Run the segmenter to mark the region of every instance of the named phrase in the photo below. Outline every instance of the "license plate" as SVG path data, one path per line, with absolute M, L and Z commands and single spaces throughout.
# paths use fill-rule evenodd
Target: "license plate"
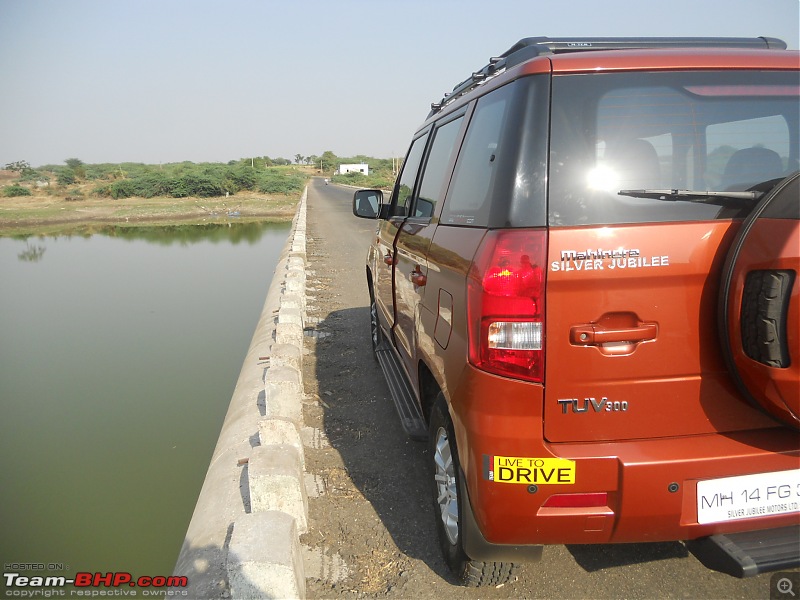
M 698 481 L 697 486 L 697 520 L 699 524 L 721 522 L 800 512 L 800 470 L 791 470 Z

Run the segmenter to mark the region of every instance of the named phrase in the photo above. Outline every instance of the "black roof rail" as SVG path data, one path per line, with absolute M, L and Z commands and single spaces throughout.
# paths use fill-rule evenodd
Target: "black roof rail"
M 537 56 L 555 54 L 603 50 L 693 47 L 698 48 L 718 48 L 787 49 L 787 44 L 781 39 L 761 36 L 753 38 L 731 37 L 653 37 L 565 38 L 531 37 L 522 39 L 498 57 L 491 57 L 488 64 L 457 85 L 438 102 L 432 103 L 430 116 L 436 113 L 449 102 L 503 71 Z

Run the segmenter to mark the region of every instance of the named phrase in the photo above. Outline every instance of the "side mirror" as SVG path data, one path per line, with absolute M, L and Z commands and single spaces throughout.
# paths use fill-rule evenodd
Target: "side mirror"
M 353 213 L 356 217 L 374 219 L 379 216 L 383 202 L 383 194 L 381 190 L 371 189 L 355 191 L 353 199 Z

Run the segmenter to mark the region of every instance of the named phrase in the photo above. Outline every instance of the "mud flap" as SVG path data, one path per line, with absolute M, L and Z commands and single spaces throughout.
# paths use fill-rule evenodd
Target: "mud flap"
M 488 562 L 508 562 L 512 563 L 527 562 L 525 563 L 541 561 L 543 545 L 513 545 L 495 544 L 486 540 L 476 523 L 465 484 L 465 475 L 461 470 L 459 481 L 459 505 L 460 511 L 462 543 L 464 551 L 468 557 L 475 561 Z

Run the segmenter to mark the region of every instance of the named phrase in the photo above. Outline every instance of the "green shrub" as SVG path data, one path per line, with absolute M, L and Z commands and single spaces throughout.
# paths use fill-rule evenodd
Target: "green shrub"
M 133 195 L 145 198 L 150 198 L 170 195 L 173 183 L 170 177 L 162 173 L 146 173 L 130 180 L 133 184 Z
M 304 173 L 279 167 L 253 167 L 248 160 L 230 164 L 214 163 L 195 164 L 190 162 L 176 163 L 155 166 L 135 163 L 124 163 L 120 165 L 91 165 L 87 167 L 87 176 L 93 179 L 106 179 L 97 183 L 92 192 L 96 196 L 109 197 L 116 199 L 134 197 L 150 198 L 168 196 L 177 198 L 192 197 L 218 197 L 244 190 L 257 190 L 263 193 L 278 194 L 293 194 L 303 190 L 308 177 Z M 63 167 L 54 167 L 53 173 L 64 186 L 75 182 L 64 174 L 70 171 Z
M 121 181 L 116 181 L 109 186 L 110 190 L 110 194 L 112 198 L 117 199 L 128 198 L 136 195 L 135 186 L 133 180 L 119 180 Z
M 189 196 L 204 197 L 211 197 L 222 196 L 231 190 L 225 186 L 224 181 L 216 177 L 206 175 L 188 174 L 180 178 L 171 189 L 170 192 L 173 197 L 185 197 Z
M 261 193 L 280 194 L 291 194 L 302 190 L 306 183 L 306 178 L 300 174 L 279 169 L 268 169 L 261 173 L 258 182 L 258 189 Z
M 76 177 L 74 171 L 71 169 L 61 169 L 57 174 L 57 180 L 58 184 L 66 186 L 76 183 Z
M 256 186 L 258 179 L 258 175 L 257 170 L 249 166 L 245 166 L 241 167 L 235 168 L 229 170 L 229 178 L 237 188 L 237 190 L 253 190 Z
M 27 169 L 23 171 L 22 170 L 20 180 L 23 181 L 35 182 L 38 181 L 49 181 L 49 177 L 45 174 L 37 170 L 33 169 Z
M 3 196 L 7 197 L 11 197 L 30 196 L 31 192 L 28 188 L 18 185 L 14 184 L 3 188 Z

